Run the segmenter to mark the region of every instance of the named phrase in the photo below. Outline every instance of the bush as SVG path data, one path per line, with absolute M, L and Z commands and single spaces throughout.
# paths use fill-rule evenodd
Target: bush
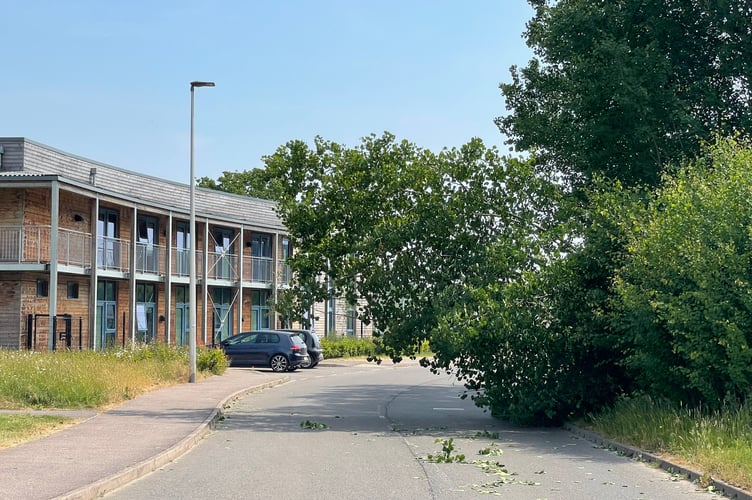
M 383 349 L 379 350 L 380 341 L 379 339 L 327 336 L 321 340 L 324 353 L 326 358 L 361 357 L 372 357 L 383 353 Z
M 197 370 L 201 372 L 209 372 L 215 375 L 220 375 L 224 373 L 229 365 L 228 360 L 222 350 L 204 347 L 198 348 L 197 357 Z
M 631 342 L 628 362 L 643 390 L 656 397 L 666 397 L 672 401 L 718 408 L 726 401 L 745 400 L 752 385 L 752 275 L 749 264 L 752 259 L 752 207 L 749 201 L 752 194 L 752 145 L 729 141 L 721 141 L 710 149 L 707 157 L 681 169 L 672 177 L 665 177 L 662 188 L 655 195 L 645 220 L 636 221 L 641 231 L 636 232 L 629 248 L 629 259 L 614 280 L 623 313 L 618 319 L 625 339 Z

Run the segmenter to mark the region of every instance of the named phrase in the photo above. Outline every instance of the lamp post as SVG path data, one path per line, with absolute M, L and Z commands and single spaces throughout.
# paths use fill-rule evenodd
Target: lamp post
M 196 275 L 196 246 L 195 201 L 195 179 L 194 156 L 194 88 L 199 87 L 215 87 L 214 82 L 194 81 L 190 83 L 191 102 L 190 123 L 190 213 L 189 231 L 190 233 L 189 274 L 189 366 L 189 383 L 195 383 L 196 379 L 196 336 L 197 324 Z

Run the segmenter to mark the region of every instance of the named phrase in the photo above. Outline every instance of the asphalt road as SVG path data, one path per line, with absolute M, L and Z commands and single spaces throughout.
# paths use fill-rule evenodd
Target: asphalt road
M 699 490 L 690 482 L 608 451 L 561 429 L 521 429 L 502 423 L 460 397 L 462 386 L 447 375 L 434 375 L 413 363 L 397 365 L 322 366 L 293 373 L 290 383 L 247 396 L 233 405 L 215 431 L 190 452 L 163 468 L 107 496 L 112 499 L 204 499 L 244 498 L 311 499 L 459 499 L 496 497 L 516 499 L 712 499 L 721 497 Z M 458 459 L 464 454 L 464 461 L 440 462 L 428 456 Z M 453 449 L 443 452 L 450 441 Z

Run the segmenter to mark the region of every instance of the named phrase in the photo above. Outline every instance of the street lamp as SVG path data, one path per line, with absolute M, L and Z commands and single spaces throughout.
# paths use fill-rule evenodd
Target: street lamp
M 190 125 L 190 215 L 189 230 L 190 234 L 189 275 L 189 316 L 190 320 L 189 333 L 189 383 L 196 383 L 196 332 L 197 328 L 196 285 L 196 244 L 195 211 L 195 179 L 194 156 L 194 88 L 199 87 L 215 87 L 214 82 L 194 81 L 190 83 L 191 102 Z

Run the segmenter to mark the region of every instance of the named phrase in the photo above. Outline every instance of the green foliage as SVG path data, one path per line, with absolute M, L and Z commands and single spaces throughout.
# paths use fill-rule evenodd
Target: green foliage
M 196 367 L 201 372 L 208 372 L 214 375 L 220 375 L 225 372 L 229 365 L 229 361 L 221 349 L 213 349 L 205 347 L 201 347 L 197 350 Z
M 535 300 L 524 295 L 537 288 L 535 271 L 549 264 L 566 244 L 561 223 L 557 218 L 563 194 L 557 182 L 533 172 L 532 162 L 505 158 L 476 139 L 459 149 L 445 150 L 436 155 L 387 134 L 365 138 L 361 147 L 350 149 L 317 138 L 314 150 L 299 142 L 291 142 L 266 159 L 267 167 L 287 189 L 279 210 L 297 250 L 290 263 L 298 278 L 292 289 L 296 297 L 299 315 L 334 292 L 350 298 L 365 297 L 368 306 L 359 313 L 383 334 L 383 350 L 364 354 L 390 357 L 415 356 L 427 338 L 434 358 L 426 362 L 436 369 L 454 370 L 471 390 L 484 392 L 475 402 L 488 407 L 498 399 L 511 397 L 536 400 L 510 403 L 519 406 L 513 413 L 535 413 L 551 419 L 557 412 L 556 387 L 538 392 L 540 378 L 552 379 L 558 370 L 539 345 L 546 333 L 525 303 Z M 504 353 L 498 352 L 508 337 L 522 339 Z M 536 372 L 523 384 L 516 383 L 522 371 Z M 340 346 L 325 347 L 328 357 L 337 357 Z M 505 390 L 515 386 L 513 396 Z
M 328 425 L 325 424 L 320 422 L 316 422 L 308 420 L 305 420 L 300 422 L 300 427 L 304 429 L 315 430 L 320 430 L 328 428 Z
M 203 177 L 198 180 L 197 186 L 241 195 L 271 200 L 277 200 L 280 195 L 274 185 L 265 169 L 258 168 L 246 171 L 236 172 L 225 171 L 216 181 L 207 177 Z
M 490 446 L 479 450 L 478 454 L 482 456 L 502 456 L 503 452 L 494 442 Z
M 368 305 L 359 312 L 362 319 L 372 322 L 382 332 L 387 355 L 413 355 L 420 341 L 428 339 L 437 322 L 436 296 L 445 288 L 455 286 L 467 276 L 480 272 L 487 258 L 487 246 L 502 239 L 517 256 L 525 252 L 514 240 L 521 243 L 531 238 L 516 230 L 518 220 L 533 224 L 549 216 L 556 206 L 537 194 L 556 190 L 552 184 L 534 175 L 528 163 L 501 158 L 495 149 L 486 149 L 478 139 L 460 148 L 434 154 L 405 141 L 397 142 L 391 134 L 364 138 L 361 146 L 352 149 L 317 138 L 313 149 L 298 141 L 290 142 L 265 160 L 270 174 L 287 189 L 280 202 L 279 212 L 289 231 L 296 253 L 289 262 L 297 278 L 293 288 L 299 317 L 315 302 L 324 300 L 333 291 L 350 299 L 365 298 Z
M 427 454 L 426 461 L 436 463 L 440 463 L 465 462 L 465 455 L 458 453 L 453 455 L 455 448 L 453 438 L 447 439 L 436 439 L 435 443 L 442 445 L 442 450 L 440 455 Z
M 726 400 L 744 399 L 749 396 L 752 385 L 752 280 L 752 202 L 752 149 L 749 144 L 738 144 L 731 140 L 724 140 L 712 147 L 706 157 L 682 168 L 674 176 L 665 178 L 663 186 L 654 196 L 646 216 L 640 220 L 629 246 L 629 259 L 618 273 L 616 284 L 622 310 L 617 320 L 630 355 L 628 362 L 642 388 L 652 394 L 695 405 L 702 404 L 716 407 Z
M 657 184 L 661 170 L 666 164 L 699 154 L 701 141 L 710 139 L 713 133 L 733 133 L 739 130 L 752 130 L 752 116 L 749 112 L 752 59 L 746 55 L 752 39 L 749 23 L 752 11 L 747 0 L 730 0 L 721 2 L 617 0 L 598 2 L 588 0 L 530 1 L 537 13 L 527 26 L 526 38 L 535 55 L 525 68 L 512 67 L 512 82 L 500 85 L 509 115 L 497 119 L 497 124 L 519 151 L 534 152 L 542 166 L 569 174 L 572 180 L 601 173 L 629 184 L 642 183 Z
M 379 339 L 327 336 L 321 339 L 321 344 L 327 359 L 335 358 L 354 357 L 374 357 L 384 352 Z

